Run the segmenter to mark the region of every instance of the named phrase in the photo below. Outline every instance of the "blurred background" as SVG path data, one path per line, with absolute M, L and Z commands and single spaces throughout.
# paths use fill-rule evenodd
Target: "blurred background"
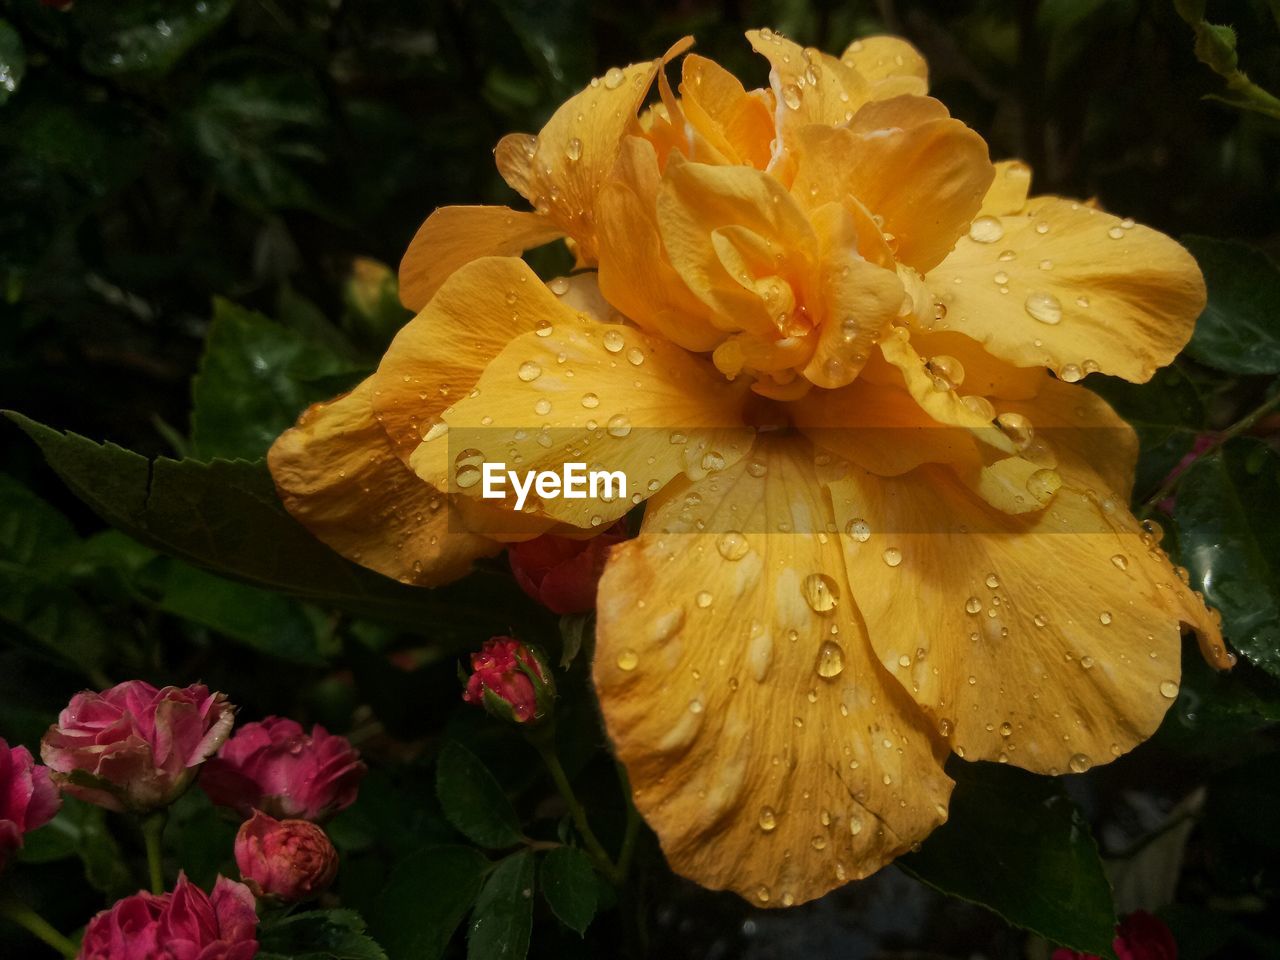
M 395 298 L 394 269 L 413 232 L 432 209 L 444 203 L 520 202 L 496 175 L 490 151 L 506 131 L 536 131 L 559 103 L 609 66 L 654 57 L 685 33 L 752 87 L 766 84 L 768 71 L 741 34 L 764 24 L 835 54 L 861 34 L 892 32 L 908 37 L 929 59 L 933 93 L 988 140 L 994 159 L 1022 157 L 1035 169 L 1034 190 L 1088 199 L 1171 234 L 1240 239 L 1280 253 L 1280 121 L 1221 102 L 1225 81 L 1196 58 L 1193 32 L 1169 0 L 783 0 L 779 2 L 504 0 L 0 0 L 0 408 L 150 456 L 256 458 L 306 403 L 330 396 L 369 371 L 406 315 Z M 488 636 L 461 605 L 410 627 L 368 622 L 220 580 L 112 532 L 59 482 L 21 431 L 0 420 L 0 735 L 30 744 L 76 688 L 133 675 L 234 684 L 247 716 L 287 711 L 363 737 L 362 747 L 401 760 L 448 725 L 493 757 L 505 749 L 476 718 L 455 716 L 454 652 Z M 1245 662 L 1229 691 L 1190 654 L 1187 687 L 1158 738 L 1120 762 L 1071 781 L 1074 798 L 1093 823 L 1104 856 L 1124 861 L 1113 877 L 1122 910 L 1157 899 L 1182 940 L 1184 958 L 1280 956 L 1274 925 L 1280 888 L 1275 687 Z M 676 957 L 1048 957 L 1049 948 L 980 908 L 941 896 L 895 867 L 801 910 L 766 914 L 671 879 L 649 845 L 650 885 L 639 923 L 652 954 Z M 447 832 L 411 763 L 403 774 L 371 779 L 371 799 L 339 826 L 347 897 L 371 902 L 389 862 L 370 853 Z M 33 853 L 32 891 L 63 890 L 51 912 L 74 924 L 122 884 L 118 860 L 138 852 L 84 812 L 75 846 Z M 1147 469 L 1146 494 L 1201 431 L 1228 425 L 1275 385 L 1246 377 L 1213 377 L 1184 360 L 1165 387 L 1198 390 L 1195 418 Z M 1280 91 L 1280 5 L 1274 0 L 1210 0 L 1208 18 L 1236 27 L 1240 64 L 1261 87 Z M 556 932 L 535 936 L 533 956 L 609 956 L 642 934 L 615 914 L 603 914 L 586 941 Z M 484 583 L 486 613 L 550 626 L 509 587 Z M 577 767 L 607 786 L 610 764 L 589 721 Z M 1133 417 L 1171 403 L 1172 393 L 1129 394 L 1115 385 L 1112 396 Z M 518 752 L 498 773 L 509 786 L 529 783 L 535 764 Z M 187 851 L 211 873 L 221 854 L 194 830 Z M 0 928 L 0 955 L 24 958 L 31 945 Z

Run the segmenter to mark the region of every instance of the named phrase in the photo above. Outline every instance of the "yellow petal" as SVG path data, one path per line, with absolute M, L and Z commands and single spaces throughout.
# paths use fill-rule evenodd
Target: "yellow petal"
M 656 832 L 672 869 L 712 889 L 731 889 L 759 906 L 787 906 L 816 898 L 843 882 L 869 875 L 924 838 L 945 818 L 951 783 L 941 769 L 942 744 L 871 656 L 834 534 L 825 533 L 831 514 L 806 440 L 762 440 L 745 461 L 702 483 L 674 483 L 649 506 L 640 537 L 615 548 L 600 585 L 594 677 L 608 731 L 632 783 L 637 807 Z
M 1014 215 L 1022 212 L 1026 205 L 1032 174 L 1031 167 L 1019 160 L 1007 160 L 995 163 L 995 176 L 979 211 L 979 217 L 998 217 Z
M 910 43 L 898 37 L 882 35 L 866 37 L 852 42 L 841 55 L 841 61 L 854 69 L 871 84 L 872 95 L 879 99 L 905 94 L 923 96 L 928 91 L 928 68 L 925 59 Z
M 712 154 L 707 157 L 693 155 L 689 158 L 707 162 L 748 165 L 763 170 L 770 160 L 772 141 L 775 135 L 771 110 L 765 99 L 756 92 L 749 93 L 731 73 L 708 58 L 690 54 L 682 62 L 681 98 L 686 116 Z
M 691 162 L 672 157 L 657 197 L 657 217 L 663 243 L 671 263 L 694 294 L 712 310 L 712 320 L 723 329 L 747 330 L 762 336 L 779 336 L 777 317 L 788 312 L 790 304 L 769 305 L 770 292 L 794 298 L 790 284 L 810 285 L 815 263 L 817 238 L 806 217 L 779 182 L 767 174 L 747 167 L 723 167 Z
M 930 358 L 941 356 L 955 358 L 960 364 L 964 375 L 959 385 L 962 394 L 1020 400 L 1034 397 L 1051 378 L 1040 368 L 1016 367 L 987 353 L 978 342 L 964 335 L 949 331 L 937 332 L 914 330 L 910 341 L 921 357 Z
M 901 96 L 893 100 L 873 103 L 862 109 L 871 113 L 875 128 L 845 128 L 804 127 L 798 134 L 796 193 L 801 196 L 815 188 L 836 192 L 835 200 L 850 193 L 878 218 L 884 232 L 893 237 L 898 261 L 925 273 L 942 261 L 971 223 L 994 175 L 983 139 L 958 120 L 937 117 L 929 119 L 928 99 Z
M 498 167 L 506 182 L 578 243 L 580 254 L 587 260 L 594 258 L 594 205 L 600 186 L 606 181 L 617 158 L 622 137 L 635 124 L 637 112 L 647 94 L 662 61 L 657 60 L 611 69 L 557 109 L 538 135 L 512 134 L 503 138 L 494 152 Z
M 312 534 L 343 556 L 391 578 L 421 586 L 436 586 L 456 579 L 468 572 L 474 559 L 498 553 L 502 545 L 462 530 L 446 497 L 414 476 L 394 454 L 371 406 L 372 380 L 366 380 L 348 394 L 330 402 L 313 405 L 275 441 L 268 454 L 268 464 L 283 504 Z
M 770 61 L 770 85 L 776 99 L 775 120 L 780 148 L 789 144 L 793 132 L 808 124 L 832 126 L 844 123 L 851 119 L 858 108 L 870 98 L 870 84 L 854 68 L 815 48 L 804 48 L 771 30 L 752 30 L 746 35 L 754 50 Z
M 942 467 L 924 467 L 900 478 L 884 479 L 856 469 L 830 486 L 838 525 L 862 521 L 870 536 L 843 540 L 851 582 L 858 584 L 857 599 L 878 657 L 964 758 L 1005 761 L 1040 773 L 1078 772 L 1126 752 L 1155 730 L 1176 695 L 1180 674 L 1180 622 L 1209 621 L 1208 613 L 1189 614 L 1194 598 L 1164 557 L 1156 554 L 1122 503 L 1102 490 L 1087 490 L 1065 471 L 1062 488 L 1042 513 L 1014 518 L 985 506 Z
M 750 445 L 751 430 L 743 426 L 739 410 L 744 386 L 728 384 L 708 363 L 667 342 L 627 325 L 589 323 L 568 312 L 549 328 L 516 337 L 489 365 L 473 390 L 442 414 L 448 431 L 430 436 L 410 458 L 416 472 L 432 484 L 476 498 L 484 492 L 477 466 L 482 462 L 503 463 L 520 473 L 549 470 L 561 473 L 563 464 L 573 462 L 626 474 L 626 496 L 615 487 L 610 497 L 600 485 L 597 496 L 580 499 L 531 497 L 528 507 L 539 515 L 584 528 L 607 525 L 681 473 L 700 475 L 738 460 Z
M 448 277 L 461 266 L 485 256 L 515 256 L 530 248 L 542 245 L 562 236 L 563 232 L 545 217 L 500 206 L 445 206 L 433 212 L 415 234 L 401 262 L 399 276 L 401 303 L 414 312 L 423 309 Z
M 453 273 L 425 309 L 401 329 L 386 352 L 372 380 L 374 410 L 398 455 L 405 463 L 432 427 L 440 422 L 440 414 L 474 387 L 485 368 L 514 337 L 556 322 L 576 312 L 560 302 L 526 264 L 516 258 L 487 258 L 476 260 Z
M 1193 257 L 1175 242 L 1158 232 L 1072 201 L 1050 197 L 1031 200 L 1025 213 L 992 221 L 993 227 L 962 237 L 953 253 L 927 277 L 932 288 L 946 306 L 945 326 L 979 340 L 994 355 L 1020 366 L 1048 366 L 1070 383 L 1095 370 L 1145 383 L 1159 367 L 1168 364 L 1188 340 L 1205 302 L 1205 284 Z

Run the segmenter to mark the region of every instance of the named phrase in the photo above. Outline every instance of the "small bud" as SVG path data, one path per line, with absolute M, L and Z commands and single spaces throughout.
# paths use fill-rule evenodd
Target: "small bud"
M 508 546 L 508 557 L 515 579 L 527 595 L 553 612 L 561 615 L 586 612 L 594 608 L 597 587 L 610 548 L 627 537 L 625 523 L 619 522 L 590 539 L 577 539 L 548 534 Z
M 497 637 L 486 641 L 481 650 L 471 656 L 471 675 L 465 678 L 466 688 L 462 696 L 465 702 L 482 705 L 493 715 L 508 721 L 523 724 L 537 723 L 550 715 L 554 704 L 555 690 L 552 674 L 541 652 L 508 637 Z
M 1206 0 L 1175 0 L 1174 5 L 1178 13 L 1184 21 L 1195 26 L 1204 19 Z
M 255 811 L 252 818 L 241 826 L 234 845 L 234 854 L 244 882 L 256 896 L 291 903 L 307 900 L 319 894 L 333 882 L 338 868 L 338 853 L 322 828 L 307 820 L 277 820 L 260 811 Z

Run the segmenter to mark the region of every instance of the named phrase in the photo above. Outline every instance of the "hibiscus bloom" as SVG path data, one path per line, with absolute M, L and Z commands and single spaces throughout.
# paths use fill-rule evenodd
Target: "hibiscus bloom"
M 402 299 L 419 314 L 398 334 L 376 373 L 345 397 L 312 408 L 271 449 L 270 466 L 289 511 L 348 558 L 407 582 L 431 586 L 463 575 L 474 559 L 546 532 L 587 537 L 647 499 L 640 535 L 612 549 L 599 589 L 594 677 L 607 727 L 643 813 L 677 873 L 773 907 L 803 902 L 886 865 L 945 821 L 952 782 L 942 766 L 950 753 L 1051 774 L 1079 772 L 1127 752 L 1154 731 L 1179 690 L 1181 626 L 1191 626 L 1214 665 L 1230 665 L 1216 621 L 1128 509 L 1137 450 L 1134 432 L 1078 380 L 1094 370 L 1144 382 L 1183 347 L 1206 298 L 1195 260 L 1168 237 L 1080 202 L 1028 195 L 1030 171 L 1018 161 L 991 163 L 984 141 L 927 94 L 925 61 L 901 39 L 863 39 L 837 59 L 762 30 L 748 38 L 769 63 L 769 86 L 751 91 L 708 58 L 684 55 L 674 90 L 665 71 L 677 55 L 608 71 L 558 110 L 538 136 L 509 135 L 495 151 L 500 172 L 534 208 L 444 207 L 426 220 L 401 264 Z M 485 460 L 550 470 L 581 459 L 628 476 L 627 497 L 532 498 L 523 510 L 481 496 Z M 516 254 L 563 236 L 579 270 L 544 284 Z M 655 79 L 661 101 L 643 107 Z

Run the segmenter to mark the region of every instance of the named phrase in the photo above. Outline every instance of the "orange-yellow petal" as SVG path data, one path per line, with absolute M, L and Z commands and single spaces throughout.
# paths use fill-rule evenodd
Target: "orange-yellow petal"
M 742 424 L 740 411 L 743 386 L 728 383 L 708 363 L 667 342 L 628 325 L 586 322 L 568 310 L 549 327 L 517 337 L 490 363 L 472 391 L 442 413 L 446 429 L 430 434 L 410 459 L 415 471 L 430 483 L 477 499 L 484 492 L 481 463 L 503 463 L 520 473 L 549 470 L 560 473 L 563 464 L 573 462 L 626 475 L 626 496 L 615 485 L 609 497 L 601 484 L 597 496 L 530 498 L 527 508 L 542 516 L 583 528 L 605 526 L 682 473 L 702 476 L 742 457 L 750 445 L 751 430 Z
M 465 264 L 485 256 L 516 256 L 526 250 L 549 242 L 563 235 L 563 231 L 545 217 L 500 206 L 445 206 L 433 212 L 415 234 L 401 262 L 399 274 L 399 292 L 401 301 L 409 310 L 418 311 L 423 309 L 450 275 Z
M 1030 201 L 1024 213 L 976 223 L 946 260 L 927 276 L 930 286 L 946 307 L 946 318 L 938 324 L 965 334 L 983 343 L 992 354 L 1020 366 L 1048 366 L 1070 383 L 1095 370 L 1143 383 L 1173 359 L 1189 338 L 1205 302 L 1205 284 L 1195 261 L 1187 251 L 1163 234 L 1072 201 L 1047 196 Z
M 886 35 L 864 37 L 854 41 L 845 49 L 840 59 L 855 70 L 870 83 L 873 98 L 883 99 L 904 94 L 923 96 L 928 91 L 928 68 L 925 59 L 910 43 L 898 37 Z
M 436 586 L 462 577 L 476 558 L 493 555 L 501 549 L 500 543 L 463 531 L 446 497 L 414 476 L 395 455 L 371 408 L 372 381 L 366 380 L 349 393 L 330 402 L 314 404 L 274 442 L 267 461 L 280 496 L 287 510 L 320 540 L 345 557 L 394 579 L 421 586 Z
M 1180 621 L 1212 629 L 1207 611 L 1193 612 L 1194 598 L 1119 501 L 1103 490 L 1087 489 L 1064 471 L 1063 486 L 1042 513 L 1013 517 L 987 507 L 944 469 L 930 466 L 889 480 L 856 469 L 830 486 L 838 524 L 862 531 L 842 539 L 849 571 L 876 655 L 965 759 L 1005 761 L 1041 773 L 1079 772 L 1126 752 L 1154 732 L 1177 693 L 1180 671 Z
M 680 90 L 684 112 L 710 154 L 704 157 L 695 152 L 690 158 L 698 161 L 748 165 L 763 170 L 771 159 L 771 143 L 775 134 L 770 104 L 759 92 L 748 92 L 732 74 L 711 60 L 691 53 L 683 59 Z
M 672 869 L 707 887 L 733 890 L 758 905 L 772 907 L 806 902 L 841 884 L 872 873 L 918 842 L 943 821 L 952 784 L 940 767 L 945 748 L 910 701 L 877 664 L 867 643 L 835 536 L 826 533 L 831 514 L 807 440 L 763 439 L 747 460 L 703 482 L 675 482 L 650 504 L 640 536 L 614 549 L 600 585 L 594 677 L 609 735 L 629 774 L 638 808 L 655 830 Z
M 622 138 L 636 122 L 637 112 L 647 94 L 662 61 L 657 60 L 611 69 L 557 109 L 538 135 L 512 134 L 503 138 L 494 152 L 498 168 L 507 183 L 578 244 L 581 257 L 590 261 L 594 256 L 594 205 L 599 189 L 608 178 L 616 160 Z
M 1008 160 L 995 163 L 995 176 L 979 210 L 979 217 L 998 217 L 1014 215 L 1022 212 L 1026 205 L 1031 181 L 1032 170 L 1028 165 L 1019 160 Z M 980 234 L 983 226 L 980 224 L 976 231 Z

